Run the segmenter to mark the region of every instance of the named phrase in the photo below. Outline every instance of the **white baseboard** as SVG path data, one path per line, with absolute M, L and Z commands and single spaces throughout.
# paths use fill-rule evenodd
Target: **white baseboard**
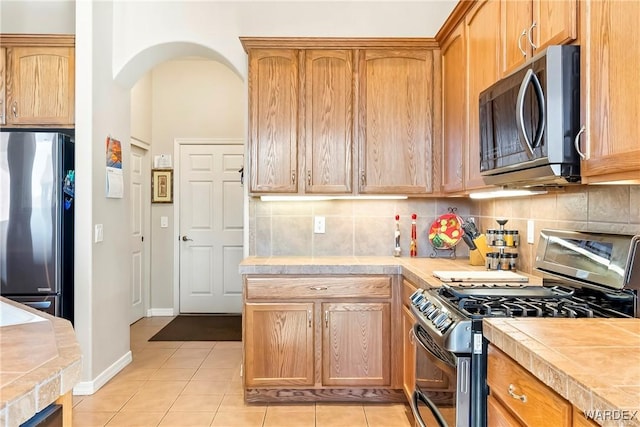
M 73 389 L 73 395 L 92 395 L 117 374 L 125 367 L 132 362 L 132 352 L 128 351 L 127 353 L 97 376 L 93 381 L 82 381 L 75 385 Z
M 147 311 L 147 317 L 164 316 L 175 316 L 173 308 L 152 308 Z

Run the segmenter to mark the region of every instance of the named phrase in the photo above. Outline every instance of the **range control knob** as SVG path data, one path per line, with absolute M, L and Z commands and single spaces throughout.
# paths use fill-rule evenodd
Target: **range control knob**
M 437 309 L 435 306 L 436 305 L 430 304 L 432 305 L 427 306 L 425 310 L 423 310 L 424 315 L 427 317 Z
M 433 321 L 434 325 L 439 329 L 442 324 L 448 319 L 448 314 L 446 313 L 440 313 Z
M 420 311 L 425 312 L 425 311 L 428 307 L 432 305 L 432 302 L 426 299 L 423 301 L 422 301 L 418 307 Z
M 441 312 L 441 310 L 437 308 L 436 308 L 428 315 L 427 316 L 428 319 L 433 321 Z
M 421 289 L 418 289 L 410 296 L 410 300 L 415 304 L 420 303 L 418 302 L 424 299 L 423 290 L 423 289 L 419 288 Z

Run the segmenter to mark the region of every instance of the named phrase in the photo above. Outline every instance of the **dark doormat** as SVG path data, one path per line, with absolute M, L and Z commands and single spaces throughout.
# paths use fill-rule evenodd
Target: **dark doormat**
M 242 341 L 242 315 L 224 315 L 212 314 L 210 315 L 179 315 L 152 337 L 148 341 Z

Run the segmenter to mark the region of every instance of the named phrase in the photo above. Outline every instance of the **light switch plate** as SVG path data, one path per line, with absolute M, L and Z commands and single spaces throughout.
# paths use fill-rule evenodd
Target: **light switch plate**
M 94 242 L 97 243 L 102 242 L 103 240 L 103 224 L 97 224 L 95 225 L 94 238 Z
M 325 217 L 323 216 L 315 216 L 314 219 L 314 233 L 318 234 L 322 234 L 325 233 Z
M 160 227 L 163 228 L 167 228 L 168 226 L 168 217 L 166 216 L 161 216 L 160 219 Z

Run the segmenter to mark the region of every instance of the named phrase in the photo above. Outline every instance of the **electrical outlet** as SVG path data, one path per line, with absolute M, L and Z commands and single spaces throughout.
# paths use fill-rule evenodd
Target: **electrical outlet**
M 325 217 L 323 216 L 315 216 L 314 219 L 314 233 L 318 234 L 322 234 L 325 233 Z
M 527 221 L 527 234 L 526 238 L 528 244 L 534 244 L 535 238 L 534 225 L 534 221 L 530 219 L 528 220 Z

